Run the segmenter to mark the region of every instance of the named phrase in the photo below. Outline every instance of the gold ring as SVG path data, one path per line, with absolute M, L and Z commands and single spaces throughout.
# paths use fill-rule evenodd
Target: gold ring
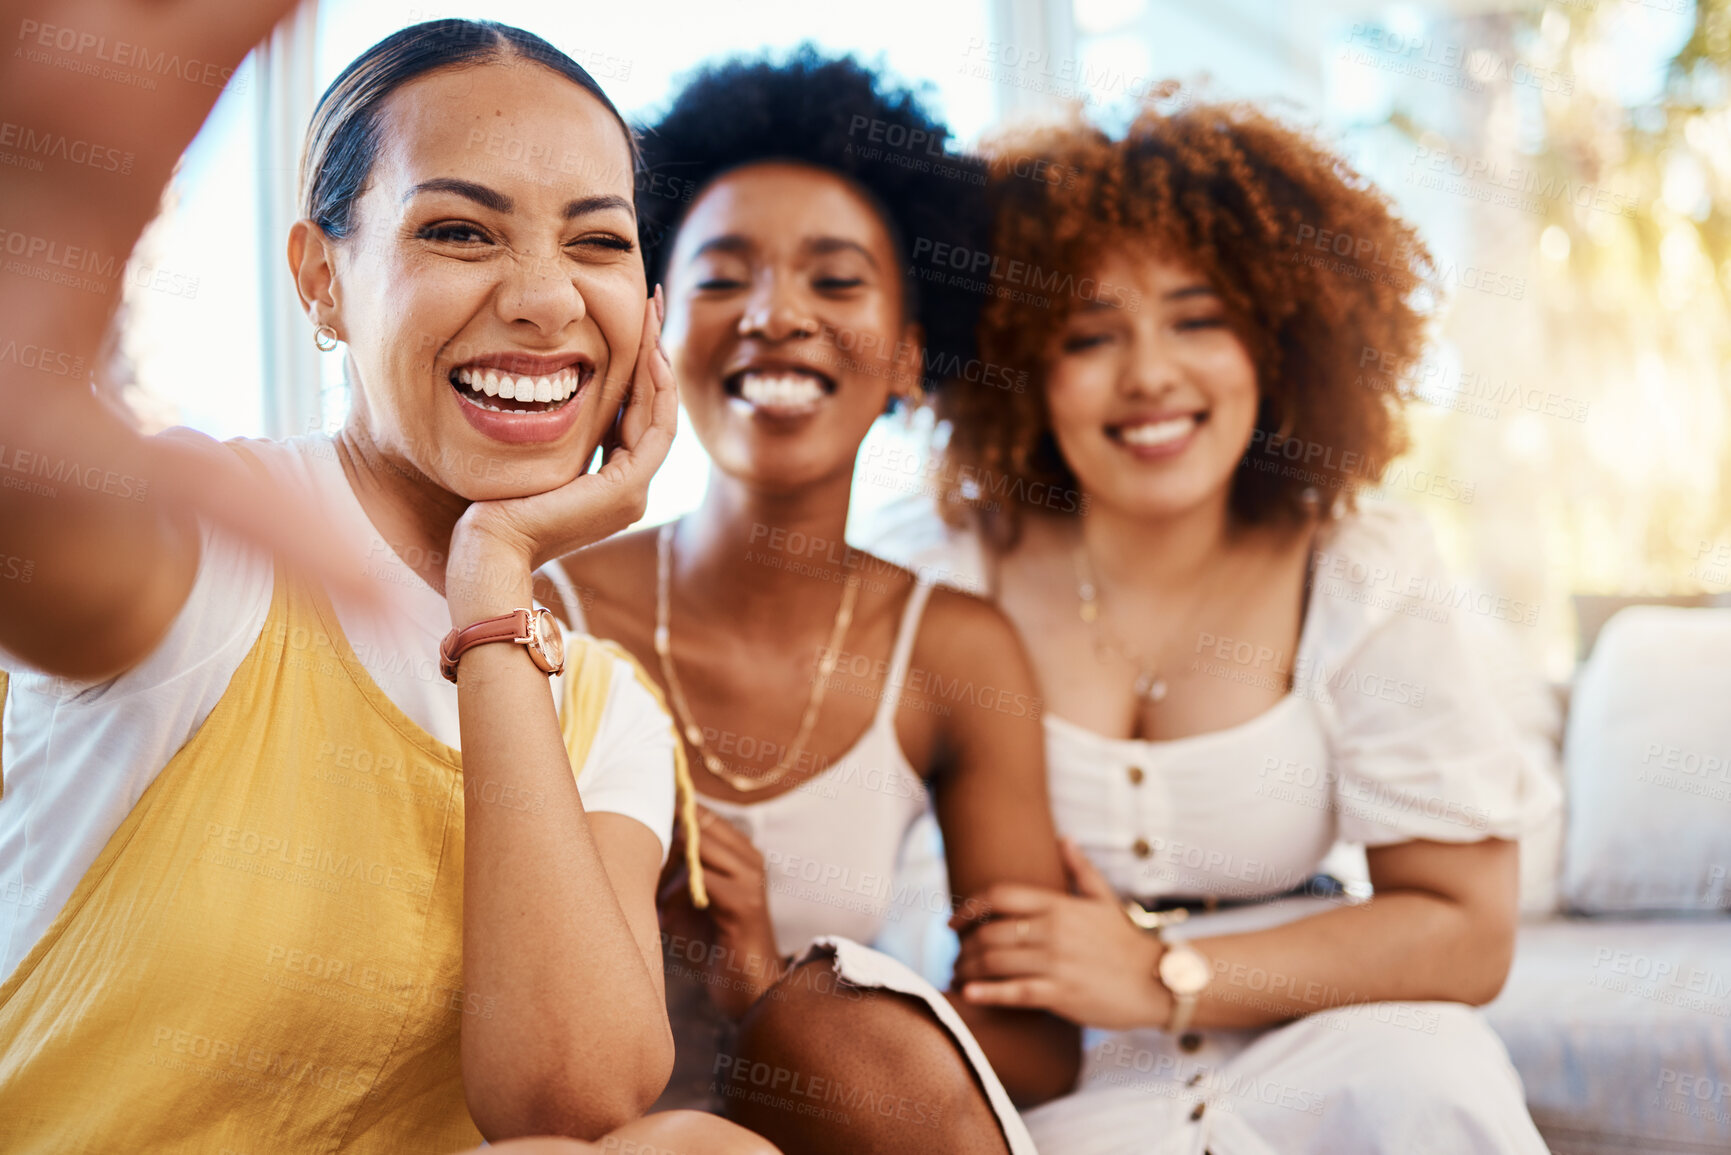
M 1016 939 L 1017 945 L 1022 945 L 1027 941 L 1030 931 L 1030 926 L 1028 920 L 1024 918 L 1019 918 L 1016 924 Z

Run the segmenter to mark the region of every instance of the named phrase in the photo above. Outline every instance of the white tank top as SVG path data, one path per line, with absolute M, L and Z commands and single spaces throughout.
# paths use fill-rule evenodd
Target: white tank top
M 915 918 L 924 907 L 920 898 L 898 894 L 895 882 L 897 862 L 912 825 L 928 809 L 928 790 L 900 748 L 895 719 L 920 621 L 934 585 L 923 577 L 911 589 L 902 616 L 879 701 L 871 722 L 854 745 L 822 771 L 790 791 L 761 802 L 741 803 L 703 796 L 703 804 L 749 837 L 765 858 L 769 907 L 779 954 L 793 953 L 818 934 L 840 935 L 870 945 L 889 923 Z M 544 569 L 555 582 L 575 628 L 586 631 L 579 599 L 561 565 Z
M 789 792 L 758 803 L 737 803 L 704 796 L 704 805 L 745 833 L 764 856 L 769 909 L 779 954 L 796 953 L 818 934 L 840 935 L 870 946 L 886 929 L 913 928 L 933 919 L 927 888 L 896 873 L 906 844 L 929 852 L 928 791 L 901 748 L 894 723 L 920 621 L 933 584 L 922 577 L 908 595 L 878 704 L 869 726 L 851 748 L 821 772 Z M 724 1101 L 714 1092 L 716 1055 L 731 1052 L 734 1027 L 715 1008 L 706 986 L 703 946 L 663 933 L 666 999 L 675 1042 L 675 1068 L 654 1110 L 687 1109 L 720 1110 Z M 561 565 L 544 570 L 553 579 L 575 627 L 586 632 L 579 596 Z

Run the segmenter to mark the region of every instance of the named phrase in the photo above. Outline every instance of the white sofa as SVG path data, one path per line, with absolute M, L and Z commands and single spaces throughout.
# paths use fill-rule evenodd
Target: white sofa
M 1502 994 L 1485 1010 L 1522 1076 L 1532 1117 L 1557 1155 L 1637 1155 L 1731 1151 L 1731 882 L 1725 877 L 1731 864 L 1731 609 L 1632 606 L 1613 617 L 1594 645 L 1596 605 L 1581 606 L 1587 657 L 1569 693 L 1568 720 L 1560 745 L 1567 805 L 1560 840 L 1528 844 L 1527 917 L 1519 935 L 1513 968 Z

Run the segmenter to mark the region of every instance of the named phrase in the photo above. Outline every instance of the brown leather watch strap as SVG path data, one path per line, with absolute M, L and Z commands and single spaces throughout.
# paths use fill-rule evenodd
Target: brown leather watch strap
M 485 619 L 448 634 L 440 645 L 440 660 L 441 672 L 449 681 L 456 682 L 458 661 L 465 652 L 479 645 L 497 642 L 525 642 L 531 638 L 531 614 L 529 610 L 520 609 L 497 617 Z

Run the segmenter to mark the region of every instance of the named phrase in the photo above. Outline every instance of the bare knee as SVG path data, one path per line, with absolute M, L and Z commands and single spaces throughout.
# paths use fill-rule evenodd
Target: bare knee
M 767 1140 L 728 1120 L 698 1111 L 676 1110 L 648 1115 L 612 1132 L 592 1146 L 601 1155 L 780 1155 L 779 1150 Z
M 728 1081 L 786 1094 L 797 1072 L 823 1073 L 832 1077 L 895 1075 L 898 1082 L 937 1094 L 971 1092 L 976 1084 L 956 1045 L 932 1013 L 916 999 L 895 992 L 854 986 L 838 980 L 827 958 L 804 963 L 764 995 L 741 1022 L 733 1069 L 721 1073 Z
M 913 998 L 893 992 L 862 988 L 838 981 L 827 958 L 804 963 L 763 996 L 742 1021 L 735 1055 L 718 1060 L 716 1087 L 730 1117 L 770 1136 L 788 1150 L 904 1150 L 1003 1151 L 995 1116 L 959 1047 L 927 1007 Z

